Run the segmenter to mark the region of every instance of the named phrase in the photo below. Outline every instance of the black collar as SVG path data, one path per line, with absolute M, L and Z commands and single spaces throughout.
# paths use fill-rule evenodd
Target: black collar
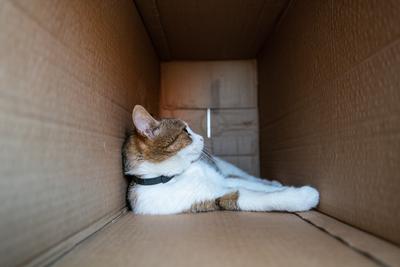
M 176 176 L 160 176 L 153 178 L 149 178 L 145 179 L 134 176 L 130 176 L 136 184 L 145 185 L 154 185 L 162 183 L 166 183 L 170 181 L 171 179 L 175 177 Z

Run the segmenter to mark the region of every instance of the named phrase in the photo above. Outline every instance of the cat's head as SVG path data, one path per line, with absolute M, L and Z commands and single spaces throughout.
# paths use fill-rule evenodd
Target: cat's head
M 160 175 L 174 175 L 183 171 L 193 162 L 200 158 L 204 144 L 203 137 L 193 132 L 189 127 L 187 123 L 179 119 L 165 119 L 157 120 L 150 115 L 142 106 L 136 105 L 133 110 L 132 115 L 132 120 L 136 131 L 126 140 L 123 150 L 125 173 L 140 176 L 145 178 L 149 178 Z

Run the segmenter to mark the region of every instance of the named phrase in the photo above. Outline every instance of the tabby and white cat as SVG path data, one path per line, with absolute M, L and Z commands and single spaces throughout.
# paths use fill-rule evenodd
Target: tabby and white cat
M 123 148 L 125 174 L 134 176 L 135 183 L 129 188 L 128 199 L 134 212 L 138 214 L 173 214 L 187 212 L 193 212 L 221 210 L 260 211 L 305 211 L 315 207 L 319 201 L 319 192 L 310 186 L 304 186 L 299 188 L 284 186 L 275 181 L 270 181 L 254 177 L 248 174 L 229 163 L 205 153 L 203 149 L 204 144 L 203 137 L 193 132 L 184 121 L 176 119 L 169 119 L 155 120 L 142 106 L 136 105 L 132 114 L 133 121 L 136 131 L 126 141 Z

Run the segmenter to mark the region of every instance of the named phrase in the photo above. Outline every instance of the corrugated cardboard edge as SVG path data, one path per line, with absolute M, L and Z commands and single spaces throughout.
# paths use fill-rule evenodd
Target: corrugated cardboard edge
M 310 212 L 296 213 L 300 218 L 314 226 L 330 235 L 350 248 L 365 256 L 381 266 L 400 266 L 400 248 L 390 243 L 370 234 L 339 221 L 333 218 L 316 211 L 308 211 Z
M 113 213 L 107 216 L 102 218 L 81 231 L 77 233 L 53 247 L 36 257 L 32 260 L 22 265 L 29 267 L 44 266 L 48 266 L 52 264 L 62 257 L 74 248 L 79 244 L 94 234 L 100 231 L 107 226 L 114 223 L 119 219 L 126 214 L 128 208 L 124 207 L 124 208 Z
M 256 57 L 257 59 L 261 57 L 262 52 L 263 52 L 267 45 L 270 41 L 271 37 L 273 34 L 273 33 L 277 32 L 281 24 L 292 5 L 295 0 L 288 0 L 288 1 L 285 6 L 280 13 L 276 19 L 275 23 L 270 33 L 265 39 L 261 46 L 260 47 L 259 51 L 257 53 Z M 258 66 L 257 69 L 258 71 Z
M 159 58 L 166 60 L 171 60 L 171 53 L 168 40 L 165 31 L 164 27 L 162 23 L 161 16 L 158 6 L 157 1 L 153 0 L 148 0 L 144 1 L 134 1 L 135 4 L 145 26 L 147 32 L 152 42 L 158 53 Z

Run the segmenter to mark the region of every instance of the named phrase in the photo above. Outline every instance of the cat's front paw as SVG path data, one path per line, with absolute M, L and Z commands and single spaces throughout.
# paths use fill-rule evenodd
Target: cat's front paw
M 319 194 L 317 190 L 309 186 L 302 186 L 304 187 L 296 188 L 292 187 L 288 188 L 283 192 L 283 196 L 285 197 L 285 201 L 287 204 L 285 211 L 294 212 L 306 211 L 311 209 L 317 206 L 319 201 Z
M 319 192 L 314 188 L 310 186 L 304 186 L 297 189 L 298 198 L 297 209 L 296 211 L 306 211 L 316 207 L 318 205 L 319 201 Z

